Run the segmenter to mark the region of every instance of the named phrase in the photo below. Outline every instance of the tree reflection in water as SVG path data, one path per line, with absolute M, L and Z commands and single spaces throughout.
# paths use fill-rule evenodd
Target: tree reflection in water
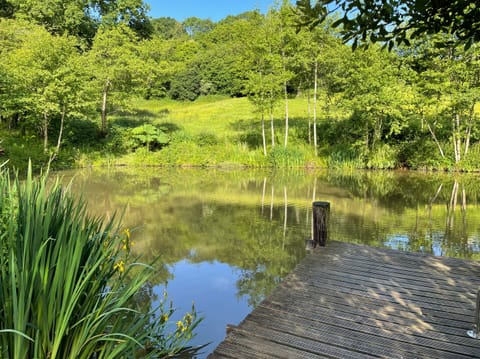
M 480 260 L 479 209 L 480 183 L 476 175 L 459 175 L 432 173 L 383 172 L 281 171 L 268 172 L 247 170 L 237 171 L 197 169 L 122 168 L 113 170 L 94 169 L 63 173 L 65 180 L 75 175 L 73 191 L 83 194 L 93 214 L 111 214 L 124 211 L 123 223 L 130 228 L 137 228 L 132 234 L 136 244 L 133 250 L 149 259 L 158 258 L 159 274 L 153 286 L 158 295 L 168 279 L 169 296 L 176 305 L 189 307 L 194 299 L 198 309 L 206 318 L 200 329 L 202 335 L 197 340 L 212 341 L 212 347 L 223 338 L 225 324 L 235 324 L 244 317 L 246 308 L 255 307 L 306 254 L 305 239 L 312 236 L 311 204 L 315 200 L 331 202 L 330 239 L 464 258 Z M 208 322 L 211 318 L 217 318 L 221 306 L 228 308 L 220 320 Z M 229 284 L 219 289 L 218 280 Z

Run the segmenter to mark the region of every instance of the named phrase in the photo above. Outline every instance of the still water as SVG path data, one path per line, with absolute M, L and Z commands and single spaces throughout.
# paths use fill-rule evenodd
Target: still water
M 192 345 L 210 343 L 199 357 L 205 357 L 224 337 L 227 324 L 237 325 L 296 265 L 306 255 L 305 240 L 311 237 L 311 204 L 313 200 L 331 201 L 329 239 L 425 253 L 480 260 L 480 178 L 476 175 L 459 175 L 394 172 L 352 172 L 308 171 L 274 172 L 243 170 L 131 168 L 94 169 L 63 173 L 64 180 L 74 179 L 72 189 L 87 201 L 90 213 L 110 217 L 116 212 L 123 213 L 123 225 L 131 229 L 135 252 L 145 257 L 144 261 L 160 257 L 158 276 L 153 284 L 154 302 L 162 297 L 166 289 L 180 316 L 194 304 L 203 319 Z

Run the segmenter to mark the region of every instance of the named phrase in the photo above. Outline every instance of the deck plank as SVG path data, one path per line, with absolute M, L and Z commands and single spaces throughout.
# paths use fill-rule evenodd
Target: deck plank
M 232 331 L 208 358 L 428 358 L 444 358 L 453 359 L 480 358 L 480 340 L 468 337 L 465 332 L 472 328 L 475 305 L 476 292 L 480 286 L 480 262 L 427 255 L 332 241 L 324 248 L 318 248 L 308 255 L 242 323 Z

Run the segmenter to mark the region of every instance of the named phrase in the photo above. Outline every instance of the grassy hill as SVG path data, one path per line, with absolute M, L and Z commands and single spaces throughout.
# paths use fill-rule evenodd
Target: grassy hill
M 78 164 L 82 165 L 91 164 L 95 165 L 116 164 L 195 166 L 282 166 L 287 167 L 322 166 L 322 160 L 314 156 L 313 146 L 308 146 L 308 125 L 307 100 L 302 98 L 289 100 L 289 115 L 290 121 L 289 144 L 286 150 L 283 145 L 285 133 L 284 108 L 280 105 L 276 108 L 274 116 L 275 140 L 276 144 L 273 150 L 271 144 L 270 120 L 266 119 L 268 155 L 264 156 L 262 151 L 261 118 L 259 114 L 255 114 L 253 107 L 246 98 L 229 98 L 216 96 L 201 98 L 194 102 L 177 102 L 170 100 L 137 100 L 131 104 L 131 110 L 127 113 L 116 114 L 110 118 L 111 130 L 107 152 L 103 149 L 80 156 Z M 168 136 L 168 144 L 155 147 L 153 141 L 147 149 L 146 143 L 135 146 L 131 145 L 132 131 L 144 125 L 152 125 Z

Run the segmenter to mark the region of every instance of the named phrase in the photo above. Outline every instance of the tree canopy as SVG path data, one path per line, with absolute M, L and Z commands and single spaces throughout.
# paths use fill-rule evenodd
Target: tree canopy
M 298 25 L 305 26 L 315 26 L 322 22 L 332 13 L 339 12 L 340 18 L 332 25 L 340 28 L 344 41 L 353 41 L 353 46 L 364 45 L 370 42 L 384 42 L 390 49 L 403 43 L 409 45 L 409 39 L 420 37 L 425 34 L 445 33 L 451 34 L 456 41 L 463 44 L 468 48 L 475 42 L 480 41 L 480 4 L 473 0 L 454 0 L 450 1 L 430 0 L 317 0 L 313 2 L 309 0 L 296 0 L 297 5 L 301 18 Z
M 147 15 L 148 7 L 142 0 L 126 0 L 122 1 L 112 0 L 90 0 L 86 1 L 78 0 L 51 0 L 47 1 L 39 0 L 0 0 L 0 17 L 21 19 L 33 22 L 43 26 L 51 33 L 62 35 L 66 34 L 76 36 L 87 41 L 91 41 L 100 25 L 114 25 L 120 23 L 126 24 L 143 37 L 148 37 L 152 31 L 150 21 Z

